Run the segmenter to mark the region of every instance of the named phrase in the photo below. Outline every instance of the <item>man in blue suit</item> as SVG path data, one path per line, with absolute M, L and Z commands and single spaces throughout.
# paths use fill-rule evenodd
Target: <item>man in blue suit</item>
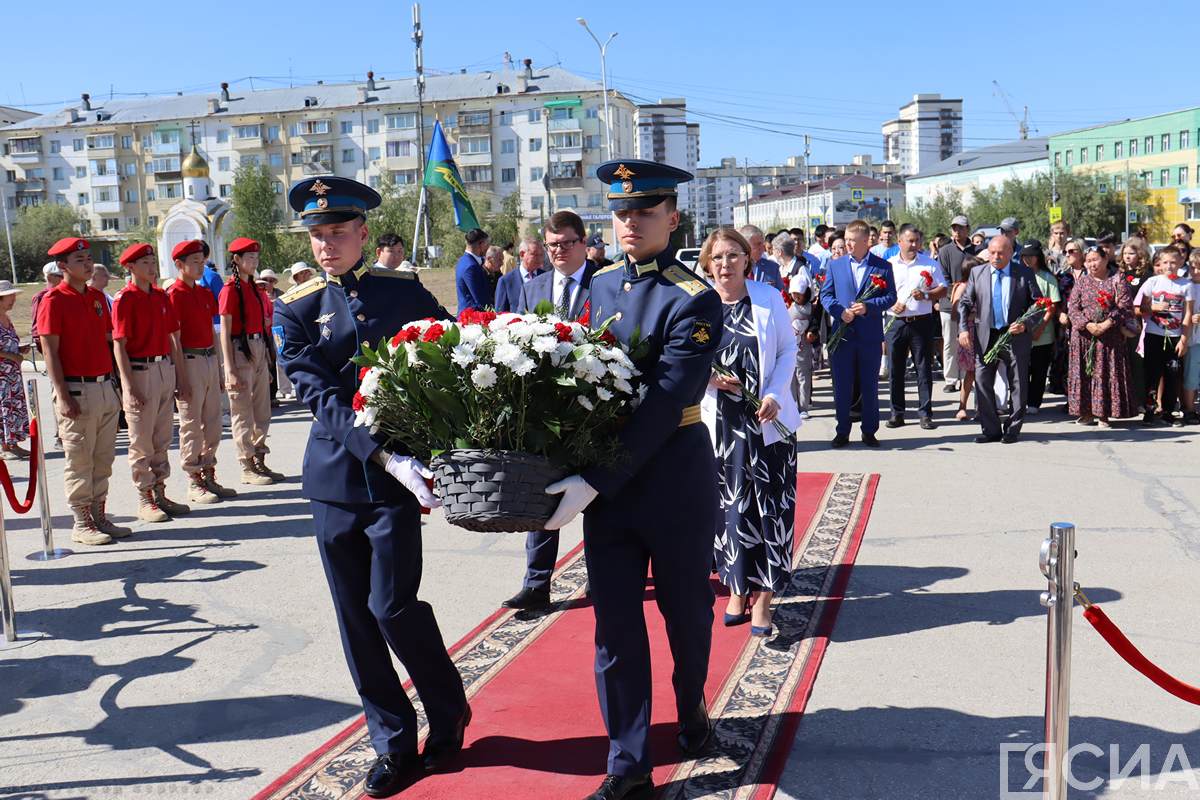
M 384 439 L 367 426 L 357 425 L 352 401 L 358 387 L 358 368 L 351 360 L 364 341 L 376 345 L 412 321 L 448 314 L 411 273 L 371 267 L 362 262 L 362 248 L 369 238 L 365 213 L 381 202 L 377 192 L 348 178 L 324 176 L 299 181 L 289 192 L 289 203 L 309 229 L 314 256 L 325 274 L 292 288 L 275 302 L 275 321 L 284 330 L 280 357 L 300 399 L 314 416 L 303 463 L 303 495 L 311 501 L 317 544 L 332 595 L 345 657 L 364 708 L 370 739 L 377 757 L 365 776 L 364 790 L 371 797 L 390 797 L 427 772 L 441 770 L 461 748 L 470 713 L 460 675 L 448 655 L 431 606 L 417 597 L 422 563 L 420 508 L 441 505 L 423 481 L 432 473 L 410 454 L 390 451 Z M 418 718 L 392 663 L 393 652 L 404 665 L 423 704 L 430 728 L 423 754 L 417 752 Z
M 524 287 L 536 277 L 544 272 L 545 254 L 541 241 L 534 236 L 527 236 L 522 239 L 519 249 L 519 262 L 516 268 L 501 277 L 496 287 L 495 310 L 502 313 L 506 312 L 523 313 L 525 309 L 522 298 Z
M 524 284 L 520 308 L 512 309 L 521 312 L 531 312 L 543 301 L 549 302 L 555 309 L 554 313 L 561 318 L 574 319 L 581 316 L 589 298 L 589 285 L 596 266 L 587 259 L 586 232 L 581 218 L 572 211 L 559 211 L 550 217 L 545 226 L 544 234 L 553 269 L 544 271 Z M 551 579 L 559 548 L 558 530 L 528 532 L 526 541 L 527 567 L 522 590 L 504 602 L 503 607 L 522 609 L 544 608 L 549 606 Z M 537 244 L 535 256 L 540 260 L 543 252 L 539 241 L 531 240 Z M 522 263 L 530 241 L 522 242 Z M 508 275 L 524 270 L 523 266 Z
M 455 272 L 458 308 L 459 313 L 467 309 L 480 310 L 494 306 L 494 288 L 483 266 L 483 260 L 490 242 L 488 235 L 481 229 L 476 228 L 466 233 L 466 250 L 457 263 Z
M 752 265 L 751 279 L 774 286 L 778 291 L 783 291 L 783 283 L 780 271 L 779 264 L 767 257 L 766 241 L 763 232 L 756 225 L 745 225 L 738 230 L 747 240 L 751 247 L 750 257 Z
M 875 435 L 879 425 L 878 375 L 883 334 L 882 313 L 896 303 L 897 297 L 890 263 L 869 252 L 870 227 L 864 222 L 856 219 L 847 226 L 845 236 L 847 255 L 828 262 L 825 279 L 821 286 L 821 303 L 833 320 L 831 335 L 846 327 L 841 340 L 830 356 L 836 409 L 836 434 L 830 445 L 840 449 L 848 444 L 851 427 L 850 413 L 856 377 L 862 396 L 861 428 L 863 442 L 872 448 L 880 445 Z M 861 303 L 856 299 L 876 276 L 886 282 L 886 289 Z

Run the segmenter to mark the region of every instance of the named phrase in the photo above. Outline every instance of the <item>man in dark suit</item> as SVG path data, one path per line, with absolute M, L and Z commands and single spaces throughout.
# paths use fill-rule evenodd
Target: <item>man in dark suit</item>
M 458 312 L 468 309 L 479 310 L 492 307 L 495 301 L 493 284 L 489 280 L 483 265 L 483 259 L 490 242 L 488 235 L 481 229 L 476 228 L 466 233 L 466 250 L 457 262 L 455 272 Z
M 543 301 L 550 302 L 559 318 L 574 319 L 581 315 L 588 300 L 590 280 L 597 267 L 586 258 L 585 231 L 581 218 L 572 211 L 559 211 L 546 222 L 544 234 L 553 269 L 542 272 L 524 284 L 520 307 L 516 311 L 531 312 Z M 558 531 L 529 531 L 526 542 L 527 568 L 522 590 L 504 602 L 503 607 L 523 609 L 544 608 L 550 605 L 550 585 L 554 566 L 557 560 L 559 541 Z M 536 246 L 536 257 L 541 264 L 542 250 L 540 242 L 532 238 Z M 524 264 L 526 248 L 530 243 L 522 242 L 522 260 Z
M 999 441 L 1012 444 L 1018 440 L 1026 409 L 1032 339 L 1030 329 L 1019 321 L 1042 296 L 1032 271 L 1014 260 L 1010 236 L 1003 235 L 992 238 L 987 249 L 988 262 L 972 269 L 958 307 L 961 330 L 958 341 L 964 346 L 971 346 L 967 326 L 975 325 L 975 387 L 982 434 L 974 440 L 979 443 Z M 1002 364 L 1005 369 L 1010 393 L 1012 412 L 1006 427 L 1001 426 L 994 387 L 997 370 Z M 983 357 L 1005 331 L 1013 333 L 1009 348 L 990 364 L 984 364 Z
M 820 293 L 822 305 L 833 320 L 831 335 L 846 327 L 840 343 L 830 355 L 836 412 L 836 434 L 830 445 L 836 448 L 848 445 L 851 426 L 850 414 L 856 381 L 861 393 L 861 429 L 863 442 L 872 448 L 880 446 L 876 436 L 879 425 L 878 381 L 881 346 L 883 339 L 882 313 L 897 300 L 891 266 L 888 262 L 870 253 L 870 227 L 864 222 L 856 219 L 847 226 L 845 236 L 847 255 L 828 262 Z M 856 300 L 875 276 L 886 282 L 886 288 L 865 301 Z
M 518 264 L 516 268 L 501 276 L 496 288 L 495 310 L 502 313 L 507 312 L 522 313 L 526 310 L 522 298 L 524 287 L 536 277 L 544 273 L 545 253 L 541 241 L 535 236 L 526 236 L 520 243 Z

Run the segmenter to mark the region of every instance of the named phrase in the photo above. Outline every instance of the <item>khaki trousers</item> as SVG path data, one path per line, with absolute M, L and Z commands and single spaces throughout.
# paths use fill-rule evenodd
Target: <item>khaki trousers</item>
M 73 419 L 63 418 L 58 422 L 65 457 L 64 475 L 65 493 L 70 507 L 90 506 L 94 503 L 106 499 L 114 457 L 120 405 L 115 389 L 110 380 L 99 383 L 67 383 L 68 391 L 78 404 L 81 413 Z
M 168 360 L 145 364 L 137 363 L 132 364 L 131 388 L 139 394 L 144 402 L 139 410 L 126 405 L 124 409 L 128 426 L 129 443 L 128 452 L 133 482 L 139 491 L 149 490 L 169 477 L 168 450 L 172 439 L 173 417 L 173 396 L 175 388 L 174 365 Z
M 178 401 L 179 418 L 181 467 L 185 473 L 192 475 L 215 466 L 217 449 L 222 433 L 220 377 L 219 360 L 215 354 L 210 356 L 194 355 L 185 355 L 184 364 L 189 380 L 191 395 L 189 401 Z
M 234 344 L 234 364 L 233 371 L 242 387 L 236 391 L 229 387 L 232 435 L 238 449 L 239 459 L 244 466 L 255 457 L 269 452 L 266 442 L 271 413 L 268 367 L 268 359 L 265 342 L 261 339 L 249 341 L 251 356 L 248 360 L 235 339 Z

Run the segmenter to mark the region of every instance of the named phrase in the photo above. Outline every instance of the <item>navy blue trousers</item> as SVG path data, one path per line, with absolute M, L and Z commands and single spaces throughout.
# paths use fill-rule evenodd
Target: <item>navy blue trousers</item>
M 836 414 L 836 433 L 840 436 L 849 436 L 851 430 L 850 411 L 856 382 L 862 394 L 861 429 L 863 433 L 875 434 L 879 427 L 878 380 L 881 352 L 879 341 L 863 344 L 852 340 L 843 340 L 830 356 Z
M 523 584 L 525 588 L 540 591 L 549 591 L 554 568 L 558 558 L 559 542 L 559 531 L 529 531 L 526 540 L 527 568 Z
M 643 607 L 648 568 L 653 571 L 654 597 L 665 622 L 674 668 L 672 679 L 678 715 L 690 714 L 703 701 L 712 635 L 714 594 L 710 582 L 713 540 L 720 516 L 716 482 L 716 468 L 708 432 L 701 424 L 681 429 L 615 498 L 594 500 L 584 517 L 585 554 L 596 623 L 595 673 L 600 706 L 610 740 L 607 773 L 622 775 L 644 774 L 652 770 L 648 744 L 651 710 L 651 660 Z
M 312 500 L 318 546 L 332 596 L 345 656 L 356 688 L 362 701 L 371 741 L 377 754 L 417 752 L 417 716 L 393 665 L 389 651 L 394 652 L 407 671 L 424 706 L 432 730 L 449 730 L 462 714 L 466 702 L 462 679 L 447 652 L 430 604 L 416 599 L 423 570 L 419 510 L 415 500 L 399 504 L 340 504 Z

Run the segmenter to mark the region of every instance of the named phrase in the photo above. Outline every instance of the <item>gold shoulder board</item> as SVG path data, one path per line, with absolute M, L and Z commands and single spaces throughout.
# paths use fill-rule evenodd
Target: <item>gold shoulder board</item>
M 285 304 L 289 304 L 301 298 L 322 290 L 327 284 L 324 276 L 317 276 L 299 285 L 293 287 L 284 293 L 279 299 Z
M 671 265 L 662 272 L 663 276 L 673 284 L 693 296 L 698 295 L 709 288 L 704 282 L 685 269 L 677 265 Z
M 384 268 L 372 268 L 369 274 L 373 276 L 414 280 L 417 278 L 416 274 L 408 271 L 395 270 Z
M 594 273 L 593 274 L 593 278 L 618 269 L 623 265 L 619 262 L 601 268 Z

